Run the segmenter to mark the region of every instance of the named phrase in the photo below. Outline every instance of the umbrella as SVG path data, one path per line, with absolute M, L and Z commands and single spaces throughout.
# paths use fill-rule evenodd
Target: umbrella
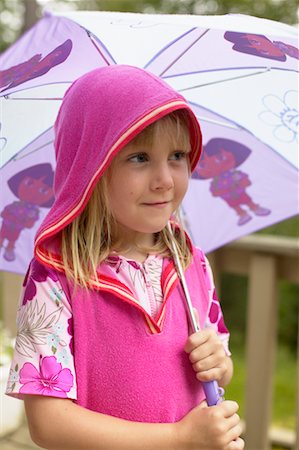
M 241 236 L 292 216 L 298 213 L 298 94 L 297 90 L 298 54 L 296 30 L 284 24 L 242 15 L 215 16 L 153 15 L 126 13 L 83 12 L 68 12 L 62 15 L 47 14 L 0 57 L 0 99 L 1 103 L 0 168 L 3 195 L 0 204 L 1 223 L 0 234 L 0 269 L 23 274 L 33 253 L 34 233 L 53 202 L 52 184 L 55 167 L 53 144 L 53 124 L 64 93 L 71 83 L 84 73 L 96 67 L 114 64 L 130 64 L 145 68 L 160 76 L 185 96 L 202 124 L 204 149 L 203 155 L 192 177 L 182 210 L 186 225 L 195 242 L 207 252 Z

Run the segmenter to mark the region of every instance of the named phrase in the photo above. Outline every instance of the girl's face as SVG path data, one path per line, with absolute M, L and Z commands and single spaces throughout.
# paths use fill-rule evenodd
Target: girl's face
M 151 146 L 129 144 L 122 149 L 113 162 L 108 174 L 108 205 L 119 226 L 120 236 L 128 243 L 143 245 L 153 245 L 154 234 L 162 230 L 172 214 L 179 206 L 187 190 L 189 177 L 189 170 L 188 151 L 173 146 L 163 133 Z
M 213 178 L 220 175 L 220 174 L 230 170 L 234 168 L 236 163 L 235 158 L 233 153 L 222 148 L 218 153 L 210 156 L 204 152 L 203 156 L 202 156 L 196 169 L 201 178 L 208 179 Z
M 39 179 L 35 179 L 27 175 L 21 182 L 19 186 L 18 193 L 18 198 L 23 201 L 25 201 L 41 206 L 49 201 L 53 196 L 53 189 L 43 182 L 43 178 Z

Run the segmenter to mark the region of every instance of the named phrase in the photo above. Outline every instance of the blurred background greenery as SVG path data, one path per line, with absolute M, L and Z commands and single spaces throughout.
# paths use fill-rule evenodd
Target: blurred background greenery
M 199 14 L 223 14 L 234 13 L 247 14 L 274 20 L 294 25 L 298 23 L 298 0 L 187 0 L 72 0 L 0 0 L 0 52 L 13 42 L 21 34 L 28 28 L 33 25 L 42 14 L 43 9 L 56 10 L 74 9 L 83 10 L 124 11 L 154 13 Z
M 3 51 L 27 29 L 35 23 L 42 14 L 43 9 L 54 10 L 76 9 L 81 10 L 95 10 L 124 11 L 154 13 L 200 14 L 215 14 L 242 13 L 274 20 L 297 26 L 298 22 L 298 0 L 171 0 L 78 0 L 74 1 L 68 0 L 51 1 L 43 0 L 0 0 L 0 51 Z M 278 347 L 274 387 L 274 401 L 273 424 L 295 429 L 296 354 L 299 305 L 299 286 L 284 282 L 279 283 L 279 296 Z M 235 374 L 233 382 L 227 390 L 227 398 L 235 398 L 241 404 L 241 415 L 243 414 L 244 392 L 246 369 L 245 346 L 247 281 L 245 277 L 224 274 L 221 278 L 221 298 L 227 325 L 231 331 L 231 348 L 234 356 L 235 366 Z M 299 238 L 299 217 L 295 217 L 260 231 L 258 234 L 270 234 L 280 236 L 290 236 Z

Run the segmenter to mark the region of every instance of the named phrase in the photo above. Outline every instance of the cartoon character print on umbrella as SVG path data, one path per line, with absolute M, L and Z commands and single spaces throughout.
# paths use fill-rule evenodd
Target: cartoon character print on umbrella
M 41 53 L 34 55 L 28 60 L 0 72 L 0 87 L 6 87 L 0 91 L 2 92 L 32 79 L 39 77 L 47 73 L 54 67 L 64 62 L 68 57 L 72 49 L 72 41 L 68 38 L 64 43 L 58 46 L 43 58 Z
M 247 194 L 246 188 L 252 184 L 247 173 L 235 169 L 239 166 L 248 158 L 251 152 L 249 148 L 238 142 L 232 140 L 221 138 L 212 138 L 204 147 L 202 156 L 191 178 L 200 179 L 212 179 L 210 186 L 210 191 L 214 197 L 220 197 L 236 212 L 239 218 L 238 225 L 244 225 L 253 218 L 243 206 L 247 206 L 249 210 L 258 216 L 265 216 L 271 214 L 270 210 L 254 202 L 251 197 Z
M 288 56 L 299 60 L 299 50 L 294 46 L 285 43 L 280 41 L 272 41 L 263 35 L 235 32 L 225 32 L 224 37 L 227 40 L 233 43 L 233 50 L 243 53 L 250 54 L 261 57 L 281 61 L 286 61 L 287 57 Z
M 25 169 L 19 172 L 9 179 L 7 183 L 10 189 L 18 200 L 5 206 L 0 214 L 2 218 L 2 223 L 0 231 L 0 248 L 4 248 L 3 258 L 7 261 L 10 262 L 15 260 L 15 245 L 23 229 L 28 228 L 32 228 L 39 217 L 40 207 L 49 208 L 52 206 L 54 200 L 53 187 L 54 173 L 51 165 L 47 163 L 45 164 L 39 164 Z

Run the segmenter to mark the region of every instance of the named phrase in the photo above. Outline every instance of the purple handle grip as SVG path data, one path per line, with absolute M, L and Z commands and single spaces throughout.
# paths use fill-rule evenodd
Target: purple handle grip
M 223 400 L 224 390 L 217 385 L 219 384 L 215 381 L 211 381 L 207 382 L 203 382 L 203 388 L 205 393 L 206 399 L 208 406 L 214 406 L 218 404 Z

